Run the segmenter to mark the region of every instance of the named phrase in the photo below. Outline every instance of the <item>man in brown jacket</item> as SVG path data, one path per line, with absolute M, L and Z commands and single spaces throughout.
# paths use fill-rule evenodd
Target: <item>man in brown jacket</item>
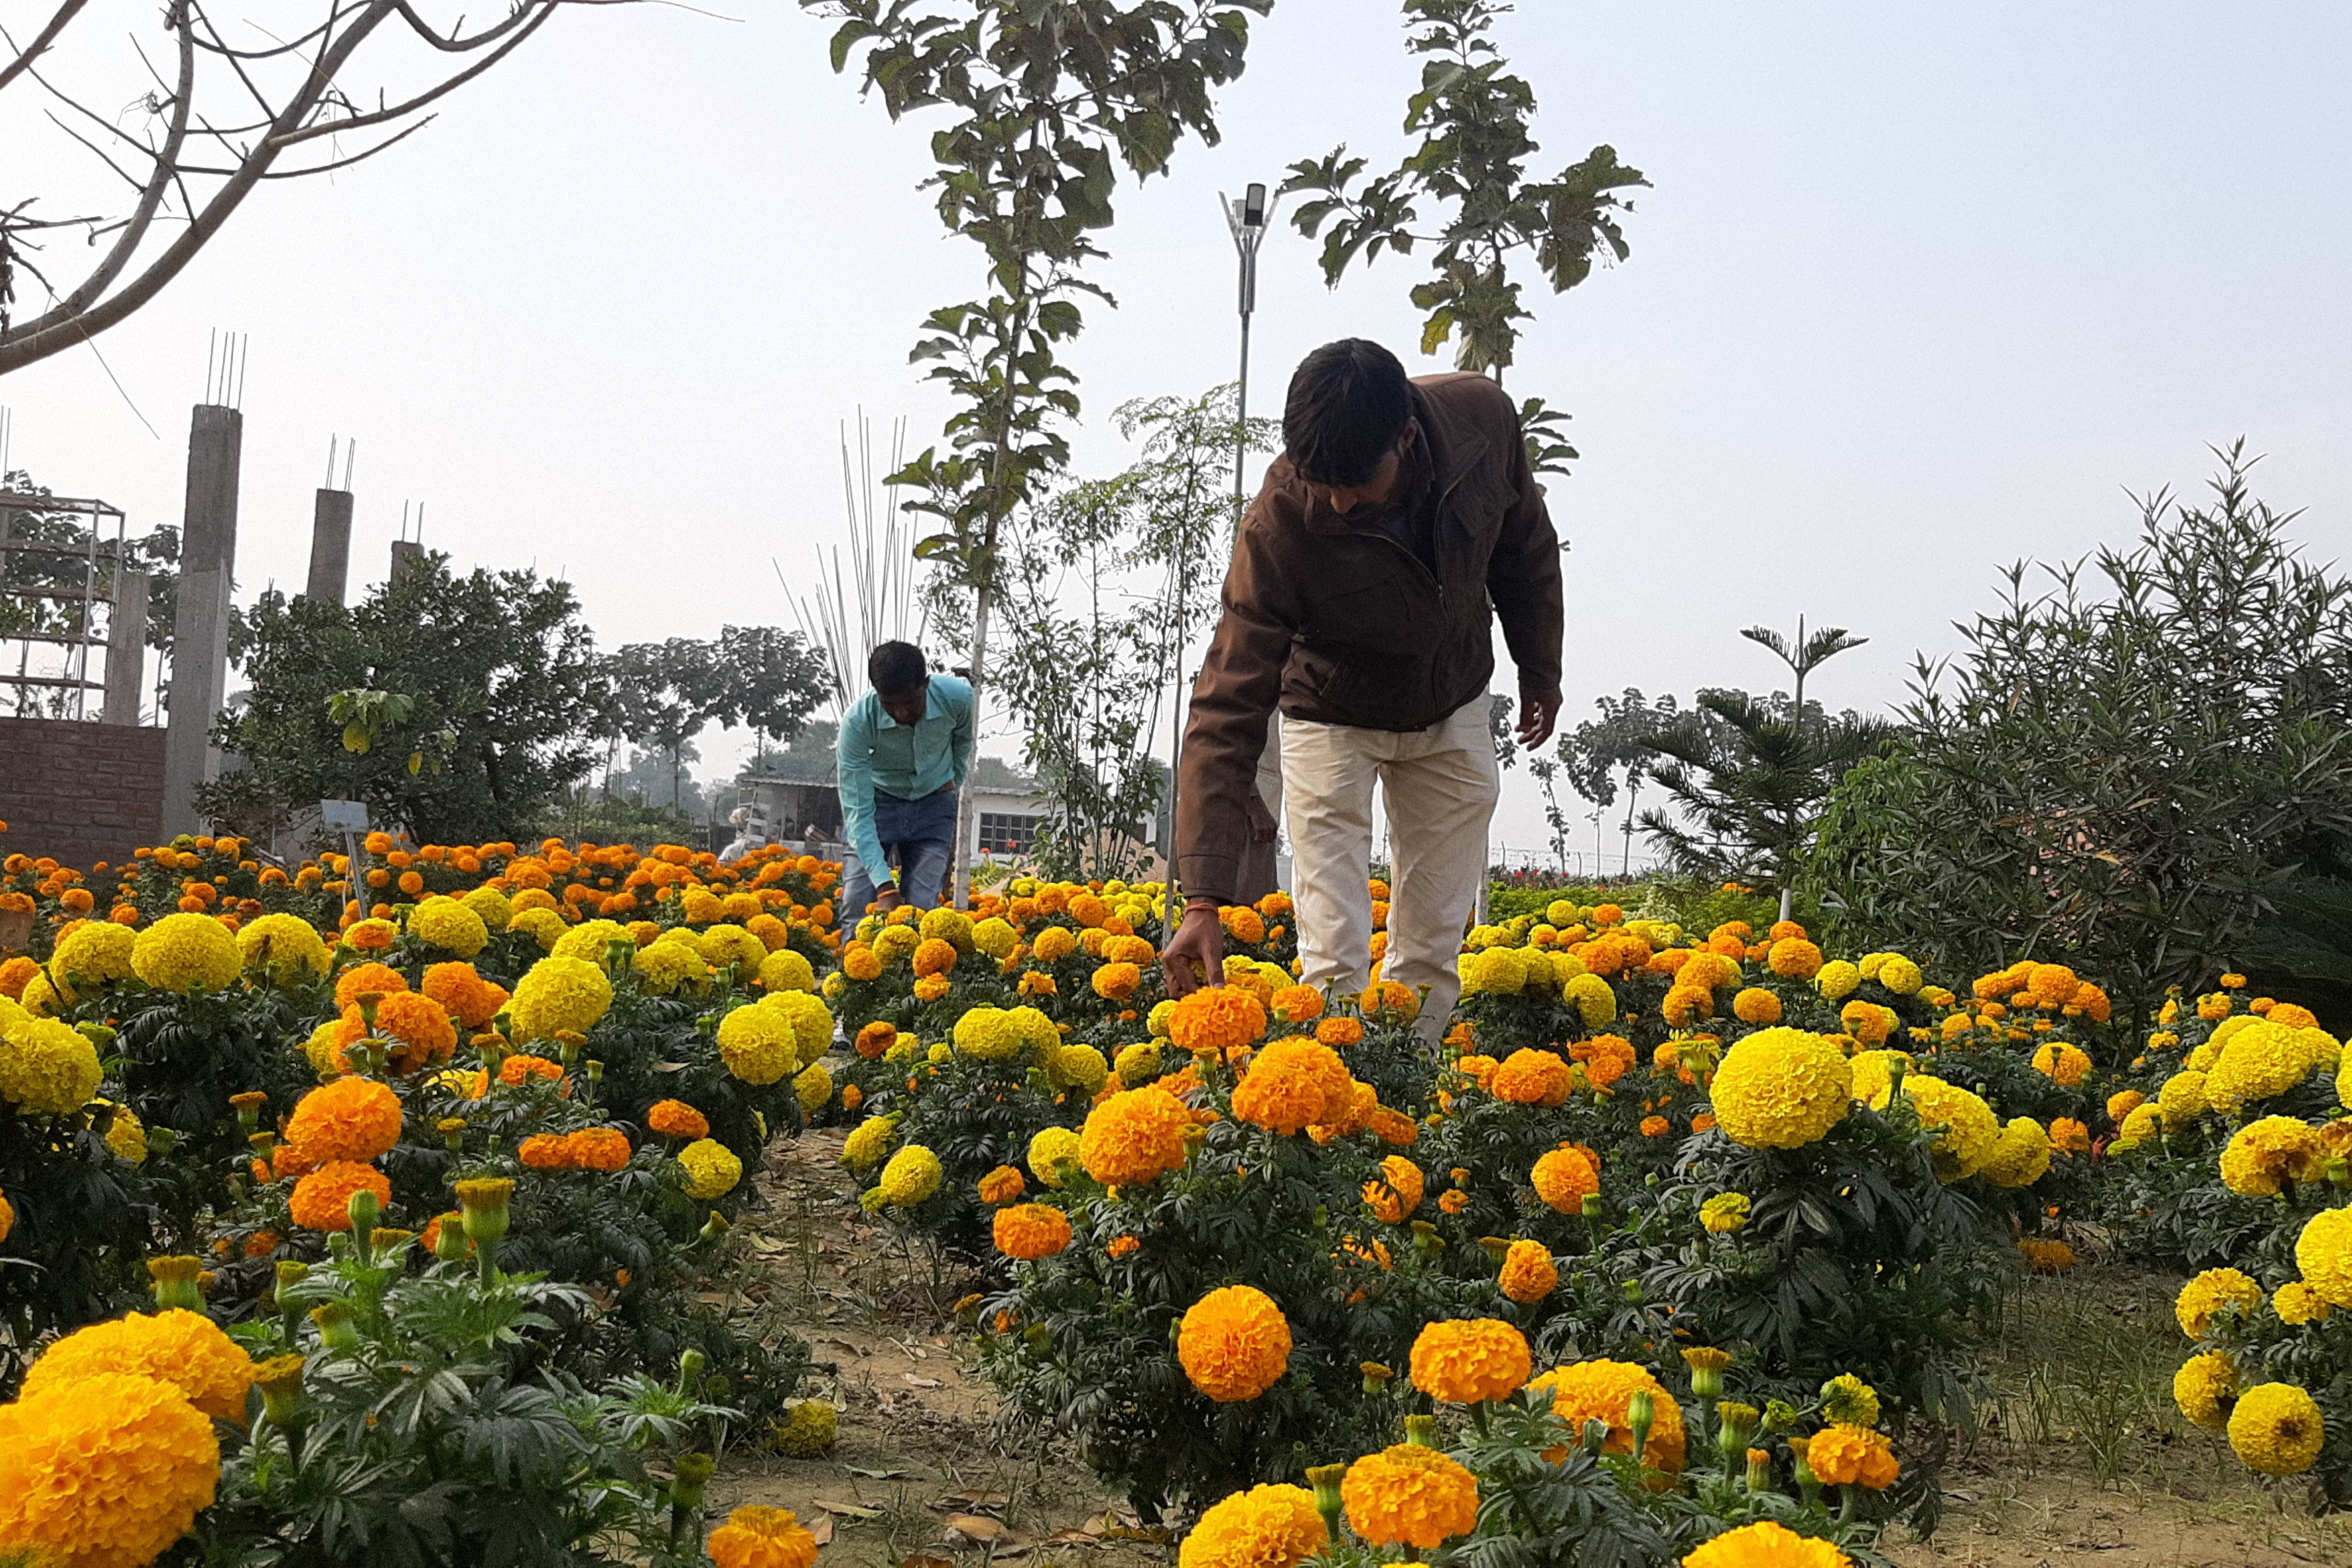
M 1430 990 L 1423 1018 L 1433 1034 L 1459 996 L 1455 958 L 1486 867 L 1487 828 L 1499 784 L 1488 720 L 1493 619 L 1498 616 L 1519 678 L 1519 743 L 1532 749 L 1549 736 L 1559 712 L 1563 609 L 1559 542 L 1528 465 L 1516 408 L 1496 382 L 1469 374 L 1410 380 L 1395 357 L 1371 342 L 1345 339 L 1310 353 L 1292 379 L 1283 421 L 1286 447 L 1241 524 L 1223 594 L 1223 613 L 1192 695 L 1182 757 L 1175 862 L 1186 913 L 1165 954 L 1171 991 L 1181 995 L 1218 976 L 1223 946 L 1217 908 L 1233 900 L 1254 834 L 1248 807 L 1271 712 L 1279 705 L 1283 782 L 1304 982 L 1356 990 L 1369 983 L 1373 912 L 1368 888 L 1373 784 L 1384 788 L 1395 867 L 1382 978 Z

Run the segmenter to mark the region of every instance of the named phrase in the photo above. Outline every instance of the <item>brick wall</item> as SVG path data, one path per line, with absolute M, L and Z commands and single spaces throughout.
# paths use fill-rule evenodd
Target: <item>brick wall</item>
M 163 786 L 165 729 L 101 724 L 94 721 L 0 718 L 0 819 L 9 830 L 0 837 L 0 852 L 53 858 L 64 865 L 85 868 L 100 859 L 120 866 L 139 847 L 158 842 Z

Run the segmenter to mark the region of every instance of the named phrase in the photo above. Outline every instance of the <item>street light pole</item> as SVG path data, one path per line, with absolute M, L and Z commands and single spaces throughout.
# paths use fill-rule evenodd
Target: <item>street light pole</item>
M 1252 182 L 1239 200 L 1218 196 L 1239 258 L 1237 304 L 1240 324 L 1240 340 L 1234 479 L 1234 526 L 1237 529 L 1244 504 L 1244 469 L 1248 445 L 1246 425 L 1251 321 L 1255 309 L 1257 253 L 1270 220 L 1272 205 L 1265 184 Z M 1163 942 L 1173 936 L 1181 919 L 1181 897 L 1175 868 L 1175 838 L 1184 721 L 1182 659 L 1186 640 L 1185 608 L 1189 600 L 1189 560 L 1181 551 L 1177 560 L 1172 658 L 1178 698 L 1172 731 L 1168 803 L 1170 835 L 1164 893 Z

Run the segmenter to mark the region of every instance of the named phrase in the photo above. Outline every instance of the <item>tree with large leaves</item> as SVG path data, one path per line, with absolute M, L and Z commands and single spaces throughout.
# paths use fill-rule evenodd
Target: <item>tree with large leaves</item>
M 1295 163 L 1284 191 L 1315 193 L 1292 216 L 1301 233 L 1313 239 L 1329 221 L 1320 259 L 1327 281 L 1335 287 L 1352 264 L 1432 247 L 1433 277 L 1412 289 L 1412 303 L 1426 312 L 1421 346 L 1427 354 L 1454 340 L 1457 368 L 1503 377 L 1515 360 L 1521 322 L 1534 319 L 1509 268 L 1517 257 L 1532 260 L 1556 295 L 1582 283 L 1603 255 L 1622 261 L 1630 253 L 1620 219 L 1632 207 L 1619 193 L 1650 183 L 1603 143 L 1549 180 L 1528 180 L 1525 163 L 1540 149 L 1528 132 L 1538 104 L 1531 83 L 1513 73 L 1490 35 L 1496 21 L 1511 8 L 1498 0 L 1404 0 L 1409 52 L 1425 58 L 1420 90 L 1409 100 L 1404 125 L 1422 141 L 1396 169 L 1357 184 L 1370 164 L 1342 145 L 1324 158 Z M 1532 468 L 1562 473 L 1578 454 L 1559 431 L 1567 415 L 1529 397 L 1520 410 Z
M 987 684 L 990 616 L 1003 587 L 999 537 L 1009 521 L 1069 458 L 1058 425 L 1079 413 L 1075 374 L 1057 353 L 1082 329 L 1081 296 L 1110 297 L 1081 273 L 1105 253 L 1091 237 L 1111 226 L 1118 173 L 1161 174 L 1184 136 L 1217 141 L 1212 90 L 1242 72 L 1251 16 L 1268 13 L 1272 0 L 799 0 L 806 10 L 840 20 L 830 48 L 836 71 L 862 50 L 865 87 L 879 95 L 891 119 L 937 110 L 947 118 L 931 138 L 938 210 L 946 227 L 979 245 L 987 261 L 987 296 L 933 311 L 911 356 L 948 387 L 957 406 L 945 426 L 947 452 L 928 447 L 892 479 L 919 492 L 912 506 L 940 523 L 916 551 L 937 565 L 934 626 L 968 637 L 970 678 L 977 689 Z M 957 837 L 955 886 L 963 887 L 972 806 L 966 791 Z

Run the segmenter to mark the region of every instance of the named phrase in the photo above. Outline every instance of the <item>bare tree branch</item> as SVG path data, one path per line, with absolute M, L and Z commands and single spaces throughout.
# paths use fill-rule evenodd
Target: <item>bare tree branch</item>
M 151 117 L 145 129 L 109 120 L 53 86 L 33 65 L 88 0 L 58 0 L 59 9 L 30 44 L 0 71 L 0 87 L 25 74 L 38 81 L 70 114 L 100 128 L 89 135 L 55 113 L 49 120 L 137 192 L 128 216 L 46 219 L 30 216 L 37 195 L 0 208 L 0 297 L 5 297 L 13 268 L 38 280 L 51 303 L 40 316 L 16 323 L 0 317 L 0 375 L 78 345 L 131 316 L 174 279 L 264 180 L 292 179 L 352 167 L 415 134 L 437 117 L 424 110 L 513 53 L 564 5 L 625 4 L 633 0 L 520 0 L 497 21 L 468 33 L 462 16 L 444 31 L 425 18 L 411 0 L 323 0 L 324 20 L 295 37 L 259 49 L 233 47 L 201 0 L 165 0 L 161 23 L 178 52 L 176 80 L 168 84 L 137 38 L 132 47 L 152 87 L 131 106 Z M 363 47 L 371 63 L 386 51 L 372 40 L 413 36 L 436 51 L 477 57 L 436 83 L 395 98 L 372 81 L 362 95 L 348 79 Z M 69 291 L 60 296 L 24 256 L 21 239 L 66 226 L 86 228 L 92 247 L 106 240 L 104 254 Z M 289 148 L 368 128 L 386 131 L 384 138 L 356 153 L 298 168 L 278 166 Z M 263 116 L 253 123 L 226 123 L 203 110 L 224 96 L 249 98 Z M 155 227 L 164 216 L 182 227 L 166 242 Z M 130 167 L 127 148 L 149 162 L 144 174 Z M 226 121 L 240 121 L 252 110 L 233 104 Z M 216 153 L 201 161 L 193 154 L 196 144 Z M 381 30 L 396 16 L 404 27 Z
M 0 67 L 0 89 L 5 89 L 15 78 L 26 70 L 36 58 L 49 48 L 65 27 L 86 5 L 88 0 L 65 0 L 52 18 L 16 58 L 5 67 Z

